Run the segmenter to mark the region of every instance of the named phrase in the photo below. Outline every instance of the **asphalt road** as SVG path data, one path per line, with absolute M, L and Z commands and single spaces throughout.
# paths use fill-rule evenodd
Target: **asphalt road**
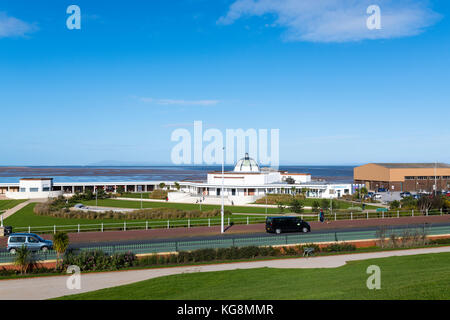
M 162 239 L 161 238 L 153 239 L 123 240 L 91 243 L 93 242 L 71 244 L 69 248 L 83 248 L 101 246 L 106 246 L 142 244 L 148 244 L 181 241 L 193 241 L 210 240 L 252 238 L 259 238 L 263 237 L 268 238 L 280 236 L 272 233 L 258 232 L 257 233 L 239 234 L 208 235 L 202 236 L 179 237 Z M 323 236 L 336 233 L 359 232 L 376 231 L 380 226 L 370 226 L 372 227 L 350 228 L 341 228 L 312 231 L 308 233 L 296 232 L 282 233 L 282 235 L 303 235 L 306 237 L 310 235 Z M 411 224 L 397 225 L 389 227 L 390 228 L 401 229 L 431 227 L 435 226 L 444 227 L 450 227 L 450 222 L 442 223 Z

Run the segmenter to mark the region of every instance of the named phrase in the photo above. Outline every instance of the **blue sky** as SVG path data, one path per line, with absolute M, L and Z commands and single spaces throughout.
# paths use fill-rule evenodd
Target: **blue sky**
M 446 1 L 349 1 L 262 0 L 108 1 L 47 1 L 1 0 L 0 5 L 0 111 L 2 131 L 0 165 L 83 165 L 106 160 L 168 164 L 174 143 L 170 139 L 172 131 L 178 128 L 192 129 L 194 120 L 202 120 L 205 128 L 230 129 L 280 129 L 280 164 L 356 164 L 368 162 L 450 162 L 450 89 L 450 59 L 449 24 L 450 4 Z M 381 10 L 382 30 L 369 30 L 363 26 L 368 16 L 364 10 L 371 4 L 378 4 Z M 76 3 L 81 9 L 81 30 L 68 30 L 66 7 Z

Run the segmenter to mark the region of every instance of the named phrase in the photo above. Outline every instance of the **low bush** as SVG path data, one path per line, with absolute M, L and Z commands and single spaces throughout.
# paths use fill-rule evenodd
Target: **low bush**
M 432 244 L 439 244 L 437 245 L 446 244 L 450 244 L 450 238 L 446 238 L 442 239 L 438 239 L 430 240 L 429 243 Z
M 352 244 L 344 243 L 336 243 L 329 245 L 322 248 L 321 251 L 324 252 L 339 252 L 350 251 L 354 251 L 356 250 L 356 246 Z
M 79 266 L 81 271 L 92 271 L 115 270 L 121 269 L 133 266 L 136 260 L 136 256 L 132 252 L 124 253 L 117 253 L 110 255 L 103 251 L 99 250 L 95 250 L 93 251 L 83 251 L 79 252 L 75 251 L 69 251 L 64 255 L 62 265 L 63 270 L 66 270 L 68 266 L 73 265 Z
M 310 243 L 312 244 L 307 244 L 299 246 L 299 249 L 303 254 L 305 250 L 305 248 L 314 248 L 314 252 L 317 253 L 321 251 L 320 246 L 316 244 Z
M 193 210 L 184 210 L 166 207 L 145 209 L 122 213 L 113 211 L 101 212 L 92 211 L 70 210 L 65 207 L 55 206 L 53 202 L 59 200 L 54 200 L 44 203 L 37 203 L 33 210 L 36 215 L 47 216 L 69 219 L 85 219 L 98 220 L 105 219 L 140 220 L 163 219 L 198 218 L 205 218 L 214 217 L 220 215 L 220 209 L 215 209 L 207 211 Z M 231 211 L 226 210 L 225 215 L 231 215 Z

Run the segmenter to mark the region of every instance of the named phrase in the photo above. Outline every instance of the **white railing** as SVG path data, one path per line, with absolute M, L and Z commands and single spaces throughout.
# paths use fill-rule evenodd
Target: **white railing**
M 184 227 L 189 228 L 203 226 L 207 226 L 209 227 L 221 224 L 221 218 L 204 218 L 202 219 L 178 219 L 174 220 L 144 221 L 126 221 L 118 223 L 107 223 L 85 224 L 64 225 L 42 226 L 14 227 L 12 231 L 16 232 L 55 233 L 58 231 L 75 232 L 94 231 L 98 231 L 102 232 L 110 230 L 123 231 L 141 229 L 146 230 L 151 229 L 155 229 Z M 265 216 L 260 216 L 256 217 L 225 217 L 225 225 L 238 224 L 248 224 L 261 223 L 265 222 Z

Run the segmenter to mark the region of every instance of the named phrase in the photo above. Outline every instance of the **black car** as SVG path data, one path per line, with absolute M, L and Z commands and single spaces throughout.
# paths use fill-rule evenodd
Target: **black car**
M 400 193 L 400 196 L 403 198 L 407 197 L 411 197 L 411 193 L 409 192 L 404 192 Z
M 283 232 L 310 232 L 311 230 L 310 225 L 305 221 L 298 217 L 267 217 L 266 222 L 266 231 L 270 233 L 275 233 L 279 234 Z

